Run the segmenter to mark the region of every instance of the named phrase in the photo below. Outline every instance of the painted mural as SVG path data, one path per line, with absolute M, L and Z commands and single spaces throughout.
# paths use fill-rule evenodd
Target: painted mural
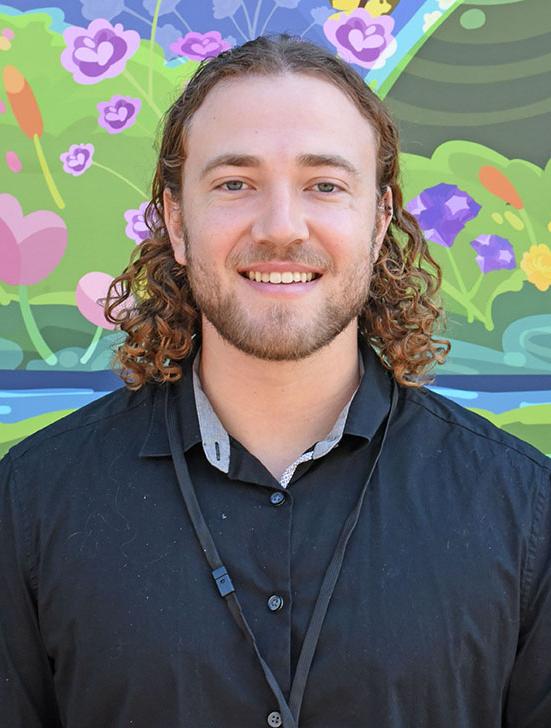
M 359 71 L 373 90 L 388 103 L 401 128 L 403 180 L 407 208 L 416 216 L 444 273 L 443 297 L 453 349 L 447 363 L 439 368 L 433 388 L 528 441 L 551 456 L 551 166 L 548 130 L 551 126 L 551 20 L 547 0 L 331 0 L 58 0 L 48 8 L 34 0 L 20 0 L 0 7 L 0 455 L 19 439 L 121 385 L 110 371 L 110 358 L 121 337 L 104 318 L 100 302 L 111 280 L 126 266 L 131 250 L 148 236 L 144 218 L 162 116 L 200 62 L 260 34 L 287 31 L 327 47 Z

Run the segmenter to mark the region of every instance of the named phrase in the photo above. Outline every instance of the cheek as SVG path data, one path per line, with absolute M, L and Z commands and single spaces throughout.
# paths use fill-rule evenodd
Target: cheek
M 189 230 L 190 245 L 193 250 L 192 254 L 196 260 L 201 260 L 206 267 L 222 269 L 235 267 L 235 260 L 250 241 L 251 213 L 246 211 L 243 206 L 232 205 L 232 208 L 220 206 L 205 207 L 200 214 L 195 215 Z
M 224 220 L 204 219 L 196 224 L 188 227 L 188 237 L 191 260 L 200 263 L 202 268 L 211 268 L 224 267 L 227 258 L 234 246 L 236 238 Z
M 319 211 L 311 226 L 312 237 L 320 241 L 330 254 L 336 258 L 348 258 L 359 255 L 369 247 L 371 243 L 373 227 L 373 222 L 368 215 L 357 212 L 348 208 L 344 209 L 335 207 L 335 209 L 326 209 Z

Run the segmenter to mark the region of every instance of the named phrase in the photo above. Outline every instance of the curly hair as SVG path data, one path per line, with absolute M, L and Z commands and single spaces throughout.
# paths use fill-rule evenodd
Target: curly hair
M 223 79 L 251 76 L 275 76 L 288 73 L 297 73 L 320 78 L 334 85 L 347 95 L 374 130 L 377 147 L 377 186 L 379 199 L 388 187 L 392 193 L 394 213 L 373 270 L 368 298 L 358 318 L 359 332 L 375 350 L 383 364 L 402 386 L 417 387 L 430 381 L 428 371 L 436 363 L 443 363 L 450 348 L 449 341 L 432 336 L 444 316 L 437 297 L 441 282 L 441 272 L 414 217 L 404 208 L 399 179 L 399 141 L 397 128 L 384 105 L 351 67 L 325 49 L 286 34 L 262 36 L 201 63 L 194 75 L 165 114 L 158 159 L 152 183 L 152 194 L 144 219 L 151 236 L 134 251 L 127 268 L 111 283 L 105 303 L 105 317 L 128 335 L 114 356 L 113 366 L 129 388 L 138 389 L 148 382 L 176 381 L 182 374 L 181 361 L 192 353 L 194 335 L 199 333 L 200 311 L 193 297 L 185 267 L 176 262 L 164 220 L 163 191 L 168 188 L 174 199 L 181 199 L 182 167 L 186 157 L 186 142 L 192 118 L 211 89 Z

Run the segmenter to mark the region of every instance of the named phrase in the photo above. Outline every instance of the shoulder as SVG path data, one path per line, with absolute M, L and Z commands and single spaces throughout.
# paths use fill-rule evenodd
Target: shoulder
M 73 449 L 83 442 L 88 442 L 93 448 L 93 441 L 101 436 L 102 431 L 125 428 L 130 419 L 135 420 L 136 413 L 146 411 L 151 407 L 154 385 L 147 385 L 136 392 L 123 387 L 99 398 L 27 437 L 9 450 L 8 457 L 14 464 L 22 460 L 26 461 L 36 459 L 44 462 L 48 452 L 62 453 Z
M 551 460 L 533 446 L 499 428 L 483 417 L 426 388 L 410 389 L 401 388 L 401 414 L 406 428 L 412 428 L 415 433 L 420 436 L 419 443 L 424 448 L 438 448 L 442 455 L 476 461 L 494 465 L 534 468 L 551 477 Z

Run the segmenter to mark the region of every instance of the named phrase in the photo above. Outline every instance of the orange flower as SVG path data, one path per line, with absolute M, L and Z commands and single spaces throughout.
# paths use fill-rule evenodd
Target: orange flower
M 36 135 L 40 137 L 43 131 L 43 125 L 41 113 L 35 97 L 31 88 L 24 76 L 16 67 L 9 65 L 4 68 L 3 77 L 6 94 L 14 115 L 22 132 L 31 139 Z
M 491 166 L 482 166 L 479 172 L 479 178 L 484 187 L 491 193 L 503 200 L 517 209 L 524 209 L 524 204 L 515 188 L 508 178 L 499 170 L 495 167 Z
M 520 264 L 521 269 L 525 272 L 529 281 L 539 290 L 543 292 L 547 291 L 551 285 L 551 249 L 545 244 L 531 246 L 528 252 L 524 254 Z

